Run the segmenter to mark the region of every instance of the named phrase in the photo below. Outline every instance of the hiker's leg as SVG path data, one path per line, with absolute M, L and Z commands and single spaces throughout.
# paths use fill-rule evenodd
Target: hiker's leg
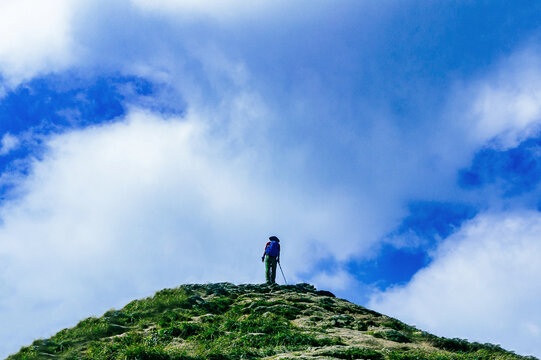
M 271 265 L 270 256 L 265 256 L 265 275 L 266 283 L 270 284 L 271 282 Z
M 276 274 L 277 266 L 277 261 L 276 257 L 271 257 L 272 259 L 272 269 L 271 282 L 274 283 L 275 283 Z

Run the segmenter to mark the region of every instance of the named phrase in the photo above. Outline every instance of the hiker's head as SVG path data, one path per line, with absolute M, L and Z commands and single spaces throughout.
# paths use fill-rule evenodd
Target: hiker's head
M 275 236 L 270 236 L 269 239 L 270 241 L 274 241 L 279 242 L 280 240 Z

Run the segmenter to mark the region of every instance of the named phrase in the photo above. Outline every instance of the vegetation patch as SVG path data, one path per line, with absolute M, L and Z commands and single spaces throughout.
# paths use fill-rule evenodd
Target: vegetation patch
M 411 342 L 411 339 L 402 333 L 396 330 L 388 329 L 390 330 L 376 331 L 373 334 L 374 338 L 375 337 L 401 343 L 407 343 Z
M 330 322 L 330 326 L 335 327 L 350 327 L 354 321 L 354 319 L 352 316 L 345 314 L 339 314 L 341 315 L 336 315 L 331 317 Z
M 455 338 L 451 339 L 439 337 L 434 337 L 431 342 L 433 346 L 444 350 L 458 352 L 475 352 L 481 350 L 485 350 L 496 353 L 501 353 L 507 352 L 498 345 L 490 344 L 482 344 L 475 342 L 471 342 L 471 343 L 464 339 Z
M 500 360 L 523 359 L 536 359 L 529 357 L 520 357 L 512 353 L 502 354 L 492 353 L 484 350 L 472 353 L 455 353 L 440 351 L 436 351 L 432 352 L 420 350 L 410 350 L 408 351 L 387 351 L 385 359 L 387 360 Z
M 353 347 L 348 347 L 350 348 L 326 351 L 319 353 L 321 355 L 339 359 L 355 359 L 378 360 L 384 360 L 384 355 L 379 351 L 367 348 Z

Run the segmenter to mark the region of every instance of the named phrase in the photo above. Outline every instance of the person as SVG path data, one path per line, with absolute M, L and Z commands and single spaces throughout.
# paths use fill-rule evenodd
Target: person
M 279 263 L 280 255 L 280 248 L 279 239 L 275 236 L 270 236 L 265 248 L 262 258 L 262 262 L 265 261 L 265 276 L 267 284 L 275 284 L 276 275 L 277 263 Z

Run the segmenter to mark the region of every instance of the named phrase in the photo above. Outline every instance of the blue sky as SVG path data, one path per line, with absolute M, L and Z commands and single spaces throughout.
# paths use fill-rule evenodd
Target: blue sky
M 541 356 L 541 314 L 535 301 L 540 296 L 541 216 L 541 92 L 540 3 L 533 1 L 446 1 L 265 1 L 249 4 L 238 0 L 202 1 L 181 0 L 49 1 L 24 0 L 0 4 L 0 294 L 0 322 L 12 326 L 0 329 L 0 356 L 6 356 L 37 338 L 48 336 L 83 319 L 164 288 L 190 282 L 263 282 L 259 256 L 269 234 L 282 238 L 282 265 L 289 281 L 310 283 L 439 335 L 496 343 L 522 354 Z

